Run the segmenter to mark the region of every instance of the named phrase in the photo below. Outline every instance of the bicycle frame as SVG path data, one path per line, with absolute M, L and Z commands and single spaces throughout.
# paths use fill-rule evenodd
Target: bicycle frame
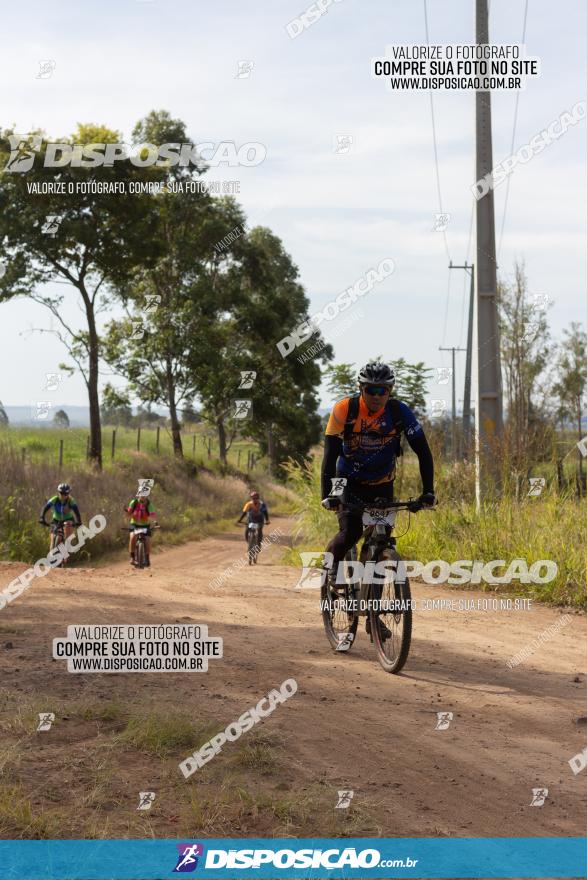
M 351 611 L 323 606 L 322 615 L 327 637 L 334 651 L 348 651 L 354 642 L 360 616 L 366 617 L 367 631 L 375 648 L 380 665 L 389 673 L 398 673 L 404 666 L 408 656 L 411 642 L 412 618 L 409 578 L 387 580 L 387 573 L 383 580 L 375 581 L 372 576 L 366 577 L 364 572 L 359 584 L 347 576 L 343 597 L 338 593 L 334 598 L 326 578 L 322 585 L 322 598 L 331 602 L 343 598 L 352 601 Z M 342 503 L 343 510 L 360 512 L 364 526 L 360 562 L 364 565 L 369 561 L 376 564 L 387 560 L 398 563 L 400 559 L 396 551 L 396 538 L 390 534 L 395 524 L 395 517 L 390 516 L 391 511 L 406 509 L 413 513 L 423 509 L 423 505 L 415 500 L 392 502 L 381 499 L 371 502 L 364 502 L 359 499 L 359 503 Z M 392 584 L 390 600 L 401 602 L 400 610 L 384 609 L 381 600 L 387 603 L 386 593 Z M 344 559 L 351 563 L 357 560 L 356 543 Z

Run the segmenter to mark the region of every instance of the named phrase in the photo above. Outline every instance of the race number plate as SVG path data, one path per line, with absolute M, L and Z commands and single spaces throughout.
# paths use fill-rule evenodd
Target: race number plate
M 363 511 L 363 525 L 365 526 L 376 525 L 381 523 L 388 526 L 393 526 L 396 518 L 396 511 L 393 509 L 367 509 Z

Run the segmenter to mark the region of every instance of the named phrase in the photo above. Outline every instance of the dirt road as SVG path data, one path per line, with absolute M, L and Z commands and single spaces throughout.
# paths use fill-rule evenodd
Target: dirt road
M 384 674 L 361 624 L 357 643 L 348 655 L 332 654 L 324 635 L 315 590 L 294 591 L 299 572 L 279 563 L 293 523 L 277 517 L 272 527 L 284 531 L 280 543 L 263 552 L 258 566 L 235 570 L 222 588 L 212 589 L 210 582 L 244 555 L 242 530 L 156 553 L 150 571 L 129 571 L 126 561 L 101 568 L 50 573 L 0 613 L 0 670 L 3 699 L 5 778 L 28 797 L 34 814 L 60 814 L 61 837 L 137 833 L 136 821 L 147 822 L 154 836 L 173 836 L 205 830 L 208 835 L 330 834 L 337 833 L 394 836 L 497 836 L 584 835 L 587 816 L 587 771 L 574 775 L 567 761 L 587 746 L 587 726 L 578 724 L 577 717 L 587 715 L 587 617 L 572 614 L 570 622 L 526 660 L 511 670 L 505 662 L 560 617 L 560 612 L 534 605 L 530 611 L 491 613 L 420 612 L 415 615 L 412 653 L 401 676 Z M 287 678 L 295 678 L 299 691 L 254 730 L 273 734 L 278 754 L 277 770 L 268 771 L 252 759 L 235 769 L 230 760 L 250 734 L 185 781 L 176 766 L 192 749 L 178 748 L 174 754 L 155 759 L 142 748 L 119 750 L 116 737 L 122 723 L 97 710 L 76 714 L 75 706 L 114 703 L 155 712 L 181 714 L 193 720 L 214 718 L 223 728 Z M 208 673 L 73 675 L 51 657 L 51 643 L 70 624 L 174 623 L 203 623 L 224 640 L 224 659 L 211 662 Z M 264 795 L 253 803 L 242 794 L 236 814 L 227 797 L 213 817 L 195 809 L 195 799 L 211 808 L 229 789 L 227 778 Z M 57 705 L 55 726 L 45 734 L 27 731 L 27 711 L 50 711 Z M 149 813 L 135 813 L 138 790 L 156 790 L 158 799 Z M 444 588 L 414 584 L 415 599 L 449 595 Z M 348 810 L 334 810 L 341 788 L 355 792 Z M 533 788 L 548 788 L 544 806 L 531 806 Z M 448 729 L 436 730 L 438 712 L 454 713 Z M 2 567 L 2 587 L 23 567 Z M 17 836 L 6 811 L 1 836 Z M 288 807 L 277 807 L 275 798 L 287 798 Z M 13 697 L 23 701 L 19 716 Z M 321 807 L 313 812 L 309 799 Z

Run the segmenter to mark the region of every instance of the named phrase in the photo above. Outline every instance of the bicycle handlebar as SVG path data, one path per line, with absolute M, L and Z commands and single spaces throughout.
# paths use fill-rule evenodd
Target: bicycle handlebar
M 380 510 L 387 510 L 392 509 L 396 510 L 405 509 L 414 513 L 424 509 L 429 509 L 417 499 L 410 499 L 406 501 L 389 501 L 377 503 L 373 502 L 367 502 L 353 503 L 345 502 L 343 506 L 346 508 L 364 511 L 373 509 Z

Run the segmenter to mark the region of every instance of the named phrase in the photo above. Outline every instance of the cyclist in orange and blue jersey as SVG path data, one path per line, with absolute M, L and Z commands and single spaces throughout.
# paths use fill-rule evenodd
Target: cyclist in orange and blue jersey
M 241 524 L 245 516 L 247 517 L 247 525 L 245 529 L 245 540 L 248 540 L 248 526 L 251 522 L 260 524 L 259 535 L 259 543 L 262 539 L 262 529 L 264 522 L 270 524 L 268 509 L 266 504 L 260 497 L 259 492 L 253 490 L 250 494 L 250 500 L 244 504 L 243 510 L 237 524 Z
M 328 577 L 335 592 L 338 564 L 361 537 L 363 532 L 362 513 L 358 510 L 348 509 L 345 504 L 392 501 L 397 455 L 401 454 L 400 441 L 403 433 L 418 458 L 423 491 L 418 499 L 424 507 L 433 507 L 435 503 L 433 458 L 422 427 L 412 410 L 404 403 L 390 396 L 395 383 L 395 374 L 389 366 L 381 363 L 369 363 L 360 370 L 358 377 L 360 395 L 345 397 L 334 405 L 326 430 L 321 479 L 323 506 L 338 513 L 339 531 L 329 543 L 327 548 L 334 560 Z M 340 496 L 331 494 L 334 477 L 342 477 L 347 480 Z

